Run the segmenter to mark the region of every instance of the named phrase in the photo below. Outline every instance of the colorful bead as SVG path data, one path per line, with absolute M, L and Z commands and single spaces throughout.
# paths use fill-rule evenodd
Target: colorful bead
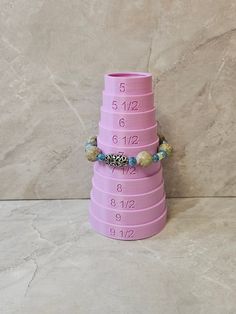
M 97 137 L 92 135 L 85 144 L 85 150 L 88 161 L 103 161 L 107 164 L 114 167 L 131 166 L 139 165 L 145 167 L 149 165 L 153 162 L 157 162 L 167 157 L 171 154 L 173 150 L 172 146 L 167 143 L 164 137 L 160 140 L 160 145 L 157 153 L 151 155 L 149 152 L 145 151 L 140 152 L 136 157 L 128 157 L 122 154 L 109 154 L 105 155 L 97 146 Z
M 155 162 L 159 161 L 159 157 L 158 154 L 153 154 L 152 158 L 153 162 Z
M 101 153 L 101 150 L 95 146 L 91 146 L 87 148 L 86 151 L 86 155 L 88 160 L 91 161 L 96 161 L 97 159 L 97 155 Z
M 159 152 L 163 152 L 162 151 L 166 152 L 167 156 L 170 156 L 173 150 L 172 146 L 170 145 L 166 142 L 162 144 L 161 144 L 159 148 Z
M 97 155 L 97 160 L 102 161 L 104 161 L 106 156 L 104 155 L 106 154 L 101 153 Z
M 159 155 L 159 160 L 161 160 L 165 158 L 166 156 L 167 158 L 167 153 L 165 151 L 161 151 L 157 154 Z
M 130 157 L 129 156 L 128 161 L 129 166 L 135 166 L 137 163 L 137 161 L 135 157 Z
M 105 163 L 109 165 L 109 166 L 118 167 L 126 166 L 128 163 L 128 157 L 124 155 L 114 154 L 110 154 L 106 155 L 105 159 Z
M 88 138 L 90 139 L 87 140 L 87 143 L 92 145 L 93 146 L 97 146 L 97 137 L 96 136 L 92 136 Z
M 85 147 L 84 145 L 85 149 L 85 151 L 89 148 L 93 146 L 94 145 L 92 145 L 89 143 L 85 143 Z
M 149 166 L 152 162 L 152 156 L 149 152 L 145 151 L 141 151 L 143 152 L 138 153 L 137 157 L 136 155 L 137 164 L 144 167 Z

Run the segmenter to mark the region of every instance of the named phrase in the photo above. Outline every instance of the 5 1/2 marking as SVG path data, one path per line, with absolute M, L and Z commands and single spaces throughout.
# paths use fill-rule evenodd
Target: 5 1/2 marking
M 116 100 L 113 100 L 112 103 L 112 109 L 116 111 L 116 110 L 120 109 L 124 111 L 138 111 L 139 109 L 139 102 L 137 100 L 129 101 L 124 101 L 120 103 Z

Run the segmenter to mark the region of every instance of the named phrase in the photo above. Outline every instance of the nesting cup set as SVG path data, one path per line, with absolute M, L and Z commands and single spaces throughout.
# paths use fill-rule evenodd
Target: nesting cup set
M 145 168 L 139 165 L 131 166 L 113 167 L 107 164 L 95 161 L 89 212 L 89 220 L 94 230 L 103 235 L 114 239 L 125 240 L 137 240 L 152 236 L 160 232 L 165 225 L 167 214 L 166 201 L 161 161 L 155 162 Z M 103 93 L 103 102 L 101 108 L 99 127 L 99 133 L 97 137 L 97 145 L 104 154 L 123 154 L 129 157 L 136 156 L 139 152 L 144 151 L 154 154 L 158 151 L 159 139 L 157 133 L 156 110 L 154 104 L 154 95 L 152 89 L 152 77 L 150 73 L 129 72 L 127 73 L 113 73 L 105 75 L 105 87 Z

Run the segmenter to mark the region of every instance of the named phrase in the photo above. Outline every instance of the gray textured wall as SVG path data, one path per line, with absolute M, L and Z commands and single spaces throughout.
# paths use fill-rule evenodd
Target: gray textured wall
M 58 198 L 76 198 L 89 196 L 92 168 L 84 158 L 83 145 L 86 137 L 97 132 L 103 84 L 103 73 L 111 71 L 149 71 L 153 73 L 158 116 L 163 131 L 176 149 L 173 158 L 164 163 L 166 187 L 169 196 L 227 196 L 236 195 L 235 155 L 236 151 L 235 123 L 236 119 L 236 1 L 202 0 L 197 1 L 181 0 L 146 0 L 128 1 L 102 0 L 98 1 L 62 0 L 2 0 L 0 4 L 1 15 L 0 26 L 0 67 L 1 71 L 0 86 L 1 97 L 0 102 L 1 114 L 0 119 L 0 199 Z

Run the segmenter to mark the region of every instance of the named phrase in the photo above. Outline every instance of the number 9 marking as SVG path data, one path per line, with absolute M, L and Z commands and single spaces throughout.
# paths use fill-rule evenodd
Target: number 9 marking
M 116 221 L 120 221 L 121 219 L 121 215 L 119 214 L 117 214 L 115 215 Z

